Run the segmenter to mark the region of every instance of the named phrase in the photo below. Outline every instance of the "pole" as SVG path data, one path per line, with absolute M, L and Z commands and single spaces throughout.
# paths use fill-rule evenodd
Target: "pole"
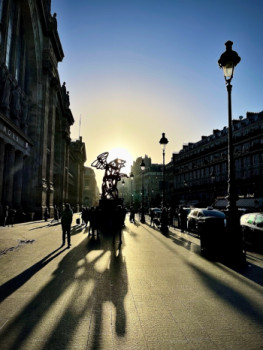
M 232 86 L 229 82 L 227 85 L 228 97 L 228 193 L 227 197 L 228 201 L 228 208 L 230 213 L 232 213 L 230 215 L 233 219 L 233 215 L 236 211 L 236 203 L 237 197 L 234 184 L 235 184 L 235 170 L 233 152 L 233 147 L 232 126 L 232 105 L 231 96 Z
M 238 198 L 235 186 L 235 169 L 233 149 L 233 142 L 232 119 L 232 103 L 231 99 L 232 85 L 227 81 L 228 103 L 228 184 L 227 197 L 228 203 L 227 207 L 228 211 L 227 230 L 227 239 L 230 241 L 225 243 L 228 247 L 228 258 L 233 262 L 237 264 L 245 263 L 245 254 L 243 244 L 243 240 L 236 203 L 237 198 Z
M 165 207 L 165 151 L 163 148 L 163 207 Z
M 141 210 L 141 223 L 145 223 L 144 207 L 144 170 L 142 170 L 142 195 Z

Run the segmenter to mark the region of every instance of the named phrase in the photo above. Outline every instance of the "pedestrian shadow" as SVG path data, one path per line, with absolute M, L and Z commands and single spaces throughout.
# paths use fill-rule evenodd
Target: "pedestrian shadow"
M 50 226 L 49 224 L 45 224 L 45 225 L 32 228 L 27 231 L 30 231 L 35 230 L 43 228 L 46 228 Z
M 169 232 L 169 238 L 176 244 L 196 254 L 202 255 L 201 254 L 201 250 L 200 245 L 198 245 L 183 237 L 178 236 L 170 231 Z
M 17 290 L 39 271 L 44 267 L 50 262 L 61 254 L 65 249 L 61 250 L 58 247 L 57 249 L 53 251 L 45 257 L 35 264 L 15 277 L 6 282 L 2 285 L 0 287 L 0 302 L 1 302 L 16 291 Z
M 121 245 L 116 250 L 116 245 L 112 243 L 112 237 L 107 237 L 100 235 L 99 239 L 86 238 L 77 246 L 68 252 L 59 263 L 50 280 L 17 315 L 4 326 L 1 331 L 0 343 L 10 350 L 17 350 L 33 337 L 45 338 L 44 343 L 38 342 L 38 350 L 45 349 L 69 348 L 81 328 L 81 339 L 85 344 L 85 348 L 100 349 L 100 342 L 105 331 L 112 336 L 115 334 L 119 337 L 123 337 L 126 332 L 126 313 L 124 305 L 124 299 L 128 290 L 128 279 L 125 259 L 122 254 Z M 110 313 L 114 319 L 109 321 L 105 315 L 104 304 L 108 305 L 109 301 L 113 309 Z M 59 313 L 59 317 L 54 316 Z
M 80 224 L 77 224 L 71 227 L 71 235 L 75 235 L 78 234 L 84 230 L 84 226 Z

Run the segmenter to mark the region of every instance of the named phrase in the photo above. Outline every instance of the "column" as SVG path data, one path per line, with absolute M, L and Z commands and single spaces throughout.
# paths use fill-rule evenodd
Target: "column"
M 15 157 L 15 172 L 14 177 L 13 196 L 13 203 L 16 208 L 20 208 L 21 206 L 22 185 L 23 175 L 22 173 L 23 169 L 23 154 L 20 152 L 16 152 Z
M 1 137 L 0 140 L 0 155 L 3 155 L 0 158 L 0 190 L 0 203 L 2 199 L 3 189 L 3 184 L 4 168 L 5 150 L 5 144 L 3 139 Z
M 13 197 L 13 188 L 14 176 L 15 156 L 15 150 L 13 146 L 7 144 L 6 148 L 5 167 L 3 183 L 4 184 L 3 191 L 3 202 L 11 206 L 13 205 L 12 201 Z

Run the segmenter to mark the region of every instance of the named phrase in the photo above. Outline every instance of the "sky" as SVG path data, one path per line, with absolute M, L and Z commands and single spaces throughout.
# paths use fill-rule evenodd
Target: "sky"
M 129 173 L 132 160 L 145 155 L 151 157 L 153 163 L 162 163 L 162 151 L 159 141 L 164 131 L 169 142 L 166 148 L 165 163 L 170 162 L 172 154 L 181 150 L 183 144 L 200 141 L 202 135 L 207 136 L 213 133 L 213 129 L 221 129 L 228 124 L 227 93 L 222 70 L 218 67 L 218 59 L 225 50 L 225 42 L 229 40 L 233 41 L 233 50 L 237 51 L 242 60 L 236 68 L 232 84 L 232 118 L 245 117 L 247 112 L 259 112 L 263 110 L 263 41 L 263 0 L 86 0 L 52 0 L 52 13 L 57 12 L 58 30 L 65 57 L 58 67 L 61 83 L 65 81 L 70 95 L 70 106 L 75 122 L 71 130 L 71 139 L 82 137 L 86 147 L 87 161 L 84 166 L 89 166 L 102 152 L 110 152 L 108 162 L 119 156 L 126 161 L 127 166 L 123 171 Z M 101 185 L 102 170 L 96 170 L 97 184 Z

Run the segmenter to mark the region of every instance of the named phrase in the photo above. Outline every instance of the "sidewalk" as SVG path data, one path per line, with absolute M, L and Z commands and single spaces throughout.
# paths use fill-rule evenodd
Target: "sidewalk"
M 245 275 L 246 271 L 234 271 L 219 263 L 204 259 L 198 252 L 199 246 L 197 238 L 181 233 L 176 229 L 171 229 L 168 237 L 163 236 L 159 231 L 141 223 L 131 224 L 126 219 L 126 226 L 123 231 L 123 245 L 119 250 L 118 239 L 113 245 L 111 236 L 101 236 L 100 239 L 87 237 L 87 229 L 83 226 L 74 224 L 72 231 L 72 249 L 61 249 L 61 225 L 47 225 L 44 221 L 18 225 L 12 229 L 0 228 L 0 248 L 5 247 L 11 242 L 14 246 L 21 239 L 32 240 L 0 256 L 0 262 L 2 268 L 0 294 L 1 301 L 0 316 L 0 348 L 4 350 L 102 349 L 109 350 L 123 349 L 154 350 L 178 349 L 241 350 L 263 349 L 263 283 Z M 258 267 L 258 276 L 262 276 L 262 269 Z M 254 265 L 247 269 L 254 269 Z

